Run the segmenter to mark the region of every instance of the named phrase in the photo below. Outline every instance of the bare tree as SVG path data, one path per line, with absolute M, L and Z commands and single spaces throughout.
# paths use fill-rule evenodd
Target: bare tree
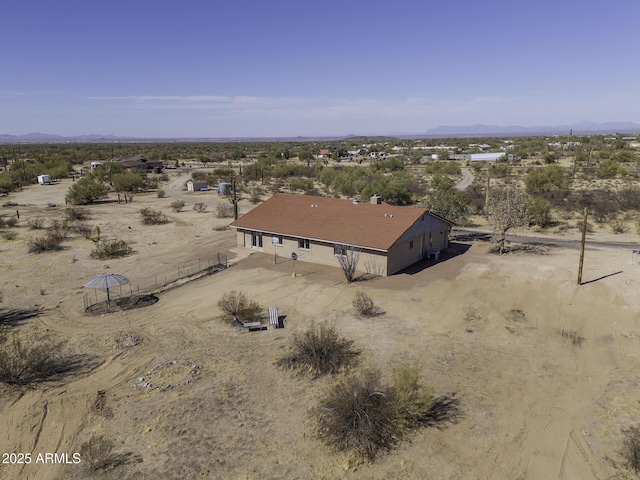
M 336 244 L 334 248 L 335 252 L 338 253 L 338 261 L 348 283 L 353 282 L 359 259 L 360 249 L 352 245 L 348 245 Z
M 532 199 L 525 191 L 512 187 L 502 187 L 491 190 L 488 205 L 488 218 L 493 227 L 494 235 L 493 240 L 497 245 L 497 249 L 501 255 L 505 252 L 505 247 L 506 235 L 509 230 L 514 229 L 521 228 L 529 225 L 531 218 L 531 211 Z

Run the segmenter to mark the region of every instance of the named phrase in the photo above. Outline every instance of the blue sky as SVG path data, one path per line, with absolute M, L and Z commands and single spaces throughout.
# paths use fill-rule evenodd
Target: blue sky
M 442 125 L 556 125 L 583 121 L 640 121 L 640 3 L 636 0 L 558 0 L 512 1 L 500 0 L 443 2 L 395 0 L 343 1 L 150 0 L 22 0 L 3 3 L 0 42 L 0 133 L 19 135 L 35 131 L 62 135 L 107 134 L 142 137 L 234 137 L 417 133 Z

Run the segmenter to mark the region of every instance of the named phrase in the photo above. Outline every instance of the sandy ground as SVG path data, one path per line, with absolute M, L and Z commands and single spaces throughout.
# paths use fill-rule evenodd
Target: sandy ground
M 62 252 L 27 254 L 26 239 L 40 233 L 25 228 L 26 220 L 38 216 L 63 218 L 63 199 L 68 183 L 47 187 L 34 186 L 2 200 L 20 204 L 0 209 L 0 216 L 20 210 L 22 226 L 17 240 L 0 242 L 0 288 L 3 294 L 2 311 L 36 308 L 42 313 L 13 327 L 26 332 L 38 331 L 67 341 L 67 351 L 81 356 L 83 367 L 64 379 L 20 391 L 3 389 L 0 398 L 0 448 L 1 452 L 72 453 L 95 434 L 112 439 L 125 464 L 99 474 L 88 470 L 87 458 L 76 464 L 0 465 L 0 479 L 112 478 L 311 479 L 594 479 L 627 478 L 617 465 L 622 429 L 640 422 L 640 295 L 640 265 L 632 265 L 630 250 L 598 247 L 587 250 L 582 286 L 576 286 L 578 251 L 554 248 L 545 255 L 521 254 L 492 256 L 484 242 L 455 244 L 443 261 L 414 272 L 345 285 L 339 269 L 298 263 L 298 277 L 292 278 L 292 262 L 266 254 L 234 255 L 234 231 L 214 229 L 230 222 L 216 219 L 211 212 L 173 212 L 167 207 L 173 199 L 138 194 L 131 205 L 111 203 L 89 207 L 92 225 L 100 225 L 103 237 L 125 239 L 138 251 L 132 257 L 106 262 L 88 258 L 94 244 L 82 238 L 71 238 Z M 458 393 L 464 417 L 455 425 L 418 431 L 407 438 L 393 452 L 379 456 L 373 464 L 350 469 L 345 457 L 329 450 L 314 437 L 309 413 L 336 379 L 302 379 L 273 365 L 285 351 L 293 333 L 328 318 L 363 351 L 363 366 L 379 367 L 387 378 L 396 364 L 410 361 L 420 366 L 424 381 L 440 393 Z M 146 285 L 155 274 L 212 257 L 226 251 L 235 264 L 227 270 L 160 294 L 158 303 L 145 308 L 95 317 L 83 315 L 83 281 L 106 269 L 129 276 L 134 284 Z M 243 290 L 266 307 L 275 305 L 286 318 L 284 329 L 242 334 L 218 320 L 217 300 L 229 289 Z M 357 318 L 351 304 L 356 289 L 364 289 L 386 313 L 371 319 Z M 174 222 L 157 226 L 141 226 L 137 212 L 143 205 L 162 209 Z M 154 386 L 175 385 L 167 390 L 135 387 L 141 377 Z M 137 337 L 141 342 L 128 348 L 116 340 Z M 192 194 L 194 199 L 214 200 L 212 192 Z

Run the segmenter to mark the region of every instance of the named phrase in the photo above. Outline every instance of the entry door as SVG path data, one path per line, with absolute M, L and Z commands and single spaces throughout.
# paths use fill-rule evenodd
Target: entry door
M 263 247 L 262 238 L 262 234 L 258 233 L 252 233 L 252 247 L 258 248 L 262 248 Z

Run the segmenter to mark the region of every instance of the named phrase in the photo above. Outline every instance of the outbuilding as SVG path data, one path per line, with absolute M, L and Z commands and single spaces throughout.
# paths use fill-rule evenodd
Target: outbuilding
M 195 182 L 191 180 L 187 182 L 187 190 L 190 192 L 201 191 L 205 191 L 209 188 L 208 187 L 206 182 Z
M 50 175 L 46 174 L 41 174 L 43 175 L 38 175 L 37 180 L 40 185 L 51 184 L 51 179 Z

